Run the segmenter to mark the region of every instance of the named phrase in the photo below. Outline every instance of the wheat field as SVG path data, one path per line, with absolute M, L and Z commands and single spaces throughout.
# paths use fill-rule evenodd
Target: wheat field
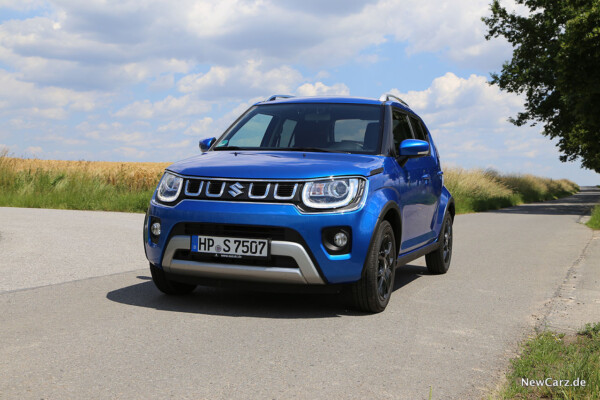
M 74 161 L 52 160 L 28 159 L 9 157 L 0 155 L 0 166 L 17 173 L 22 172 L 34 173 L 37 172 L 44 172 L 64 174 L 78 174 L 82 176 L 97 177 L 101 179 L 108 184 L 118 186 L 124 186 L 129 187 L 133 190 L 153 189 L 162 175 L 165 169 L 171 163 L 135 162 L 115 162 L 93 161 Z
M 71 161 L 28 159 L 9 157 L 6 152 L 0 153 L 0 206 L 52 208 L 144 212 L 164 169 L 171 163 Z M 444 176 L 445 184 L 454 196 L 458 213 L 464 213 L 496 209 L 524 203 L 554 199 L 576 193 L 580 188 L 574 183 L 565 179 L 555 180 L 531 175 L 503 174 L 493 170 L 446 168 Z

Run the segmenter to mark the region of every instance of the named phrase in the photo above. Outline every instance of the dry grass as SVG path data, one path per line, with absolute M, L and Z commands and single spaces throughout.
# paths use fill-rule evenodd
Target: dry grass
M 481 211 L 506 207 L 525 203 L 549 200 L 566 196 L 576 193 L 579 189 L 578 185 L 565 179 L 555 180 L 527 174 L 523 175 L 513 174 L 501 174 L 494 170 L 466 170 L 458 168 L 445 169 L 445 184 L 455 198 L 457 206 L 457 212 L 461 213 Z

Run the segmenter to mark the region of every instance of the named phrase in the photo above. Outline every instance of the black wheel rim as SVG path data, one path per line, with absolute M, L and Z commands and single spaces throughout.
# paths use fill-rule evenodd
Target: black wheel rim
M 395 254 L 394 249 L 394 244 L 390 234 L 385 234 L 381 242 L 378 253 L 377 268 L 377 289 L 380 300 L 384 301 L 388 299 L 392 290 L 393 284 L 393 271 Z
M 444 229 L 443 242 L 443 259 L 446 266 L 450 261 L 452 250 L 452 225 L 450 219 L 446 224 Z

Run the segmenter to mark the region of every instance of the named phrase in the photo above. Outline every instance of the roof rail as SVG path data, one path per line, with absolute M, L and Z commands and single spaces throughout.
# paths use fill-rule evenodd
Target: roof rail
M 408 108 L 410 108 L 410 106 L 403 100 L 397 96 L 394 95 L 389 93 L 385 93 L 387 94 L 383 94 L 379 99 L 379 101 L 386 102 L 384 101 L 394 100 L 407 107 Z
M 273 95 L 266 100 L 265 100 L 266 102 L 271 101 L 273 101 L 280 98 L 291 98 L 295 96 L 289 95 Z

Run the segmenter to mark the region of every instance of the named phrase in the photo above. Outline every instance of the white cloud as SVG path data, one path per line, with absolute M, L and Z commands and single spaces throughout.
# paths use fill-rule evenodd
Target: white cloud
M 16 73 L 11 73 L 0 69 L 0 109 L 0 115 L 10 113 L 13 120 L 18 120 L 17 114 L 53 119 L 65 119 L 71 111 L 92 111 L 104 97 L 97 92 L 79 92 L 58 87 L 42 87 L 32 83 L 19 80 Z
M 114 141 L 127 143 L 132 144 L 146 144 L 147 139 L 149 138 L 149 134 L 141 132 L 121 132 L 108 136 L 106 139 Z
M 201 101 L 195 95 L 185 95 L 180 97 L 176 97 L 169 95 L 165 99 L 153 103 L 148 100 L 137 101 L 126 106 L 121 109 L 114 114 L 117 117 L 135 119 L 150 119 L 154 118 L 159 119 L 169 119 L 183 116 L 196 115 L 205 113 L 211 110 L 211 104 L 205 101 Z
M 185 130 L 184 134 L 187 135 L 199 136 L 203 138 L 207 138 L 212 136 L 216 136 L 214 128 L 214 120 L 210 117 L 205 117 L 194 122 Z
M 201 81 L 202 75 L 192 75 L 190 84 L 199 79 L 197 90 L 211 88 L 213 77 L 218 84 L 223 74 L 234 71 L 244 73 L 248 66 L 242 63 L 263 63 L 262 70 L 272 74 L 293 75 L 293 69 L 279 71 L 280 65 L 329 66 L 341 65 L 352 60 L 359 62 L 379 62 L 376 54 L 362 54 L 366 50 L 392 40 L 406 42 L 409 53 L 428 52 L 442 52 L 451 59 L 462 64 L 478 62 L 495 67 L 511 53 L 503 41 L 485 42 L 485 27 L 479 18 L 489 13 L 489 0 L 428 1 L 409 0 L 400 2 L 387 0 L 363 2 L 359 1 L 297 2 L 272 0 L 243 1 L 239 0 L 182 0 L 175 3 L 160 1 L 123 1 L 109 5 L 94 1 L 55 0 L 49 2 L 50 13 L 28 19 L 6 21 L 0 25 L 0 61 L 19 69 L 26 80 L 81 90 L 94 88 L 115 89 L 125 84 L 151 82 L 158 88 L 169 88 L 173 83 L 173 74 L 186 74 L 198 65 L 220 65 L 230 69 L 208 71 L 211 81 Z
M 288 66 L 284 66 L 268 69 L 264 69 L 261 62 L 250 60 L 243 64 L 233 67 L 213 66 L 205 73 L 187 75 L 180 80 L 177 85 L 178 89 L 183 92 L 195 92 L 206 98 L 232 98 L 241 99 L 260 95 L 267 96 L 274 93 L 288 93 L 301 82 L 305 80 L 300 72 Z
M 180 131 L 184 129 L 188 125 L 186 122 L 174 120 L 166 124 L 159 126 L 157 129 L 158 132 L 169 132 Z
M 51 142 L 56 142 L 62 145 L 84 145 L 88 142 L 85 140 L 64 136 L 52 133 L 46 135 L 38 136 L 36 139 L 40 141 Z
M 119 147 L 114 149 L 114 152 L 128 158 L 140 159 L 146 156 L 148 152 L 132 147 L 128 147 L 124 146 L 126 147 Z
M 434 79 L 430 87 L 422 91 L 410 91 L 402 94 L 398 89 L 393 89 L 389 92 L 402 98 L 415 110 L 426 115 L 429 121 L 443 127 L 463 127 L 476 128 L 502 125 L 503 126 L 512 126 L 507 121 L 508 117 L 516 114 L 523 104 L 523 100 L 517 95 L 500 91 L 497 86 L 489 85 L 486 77 L 473 75 L 466 79 L 449 72 L 443 76 Z
M 342 83 L 338 83 L 331 86 L 328 86 L 320 82 L 313 83 L 315 84 L 306 83 L 299 87 L 295 92 L 300 96 L 313 96 L 336 95 L 340 95 L 344 96 L 350 94 L 350 90 L 346 85 Z
M 19 1 L 11 0 L 0 0 L 0 8 L 12 9 L 14 10 L 25 11 L 40 7 L 44 5 L 46 1 L 40 0 L 17 0 Z
M 38 146 L 30 146 L 25 149 L 25 152 L 31 155 L 35 156 L 39 156 L 43 151 L 42 147 Z
M 175 142 L 170 142 L 166 144 L 165 143 L 165 148 L 172 149 L 189 149 L 191 146 L 192 141 L 190 139 L 186 139 L 181 141 Z

